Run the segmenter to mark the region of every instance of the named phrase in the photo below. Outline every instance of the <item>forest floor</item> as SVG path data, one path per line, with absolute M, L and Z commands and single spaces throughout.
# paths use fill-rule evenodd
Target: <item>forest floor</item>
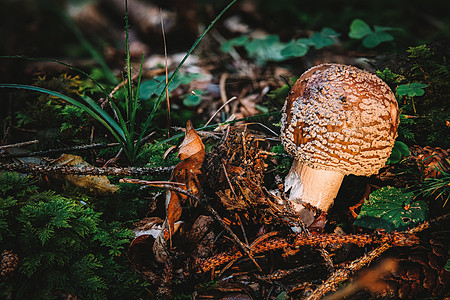
M 221 1 L 129 1 L 127 19 L 123 0 L 71 1 L 7 1 L 1 11 L 0 101 L 2 128 L 0 151 L 0 244 L 1 258 L 0 297 L 7 299 L 186 299 L 362 299 L 391 299 L 406 298 L 443 299 L 450 296 L 450 233 L 448 229 L 450 188 L 450 23 L 448 9 L 400 1 L 394 4 L 387 1 L 328 3 L 326 10 L 315 2 L 306 7 L 285 1 L 237 1 L 215 22 L 227 2 Z M 373 176 L 345 176 L 333 206 L 326 212 L 318 211 L 312 224 L 305 225 L 287 201 L 283 182 L 294 160 L 280 141 L 281 111 L 291 88 L 303 72 L 324 62 L 351 65 L 380 77 L 394 93 L 399 109 L 400 122 L 394 147 L 386 165 Z M 201 35 L 210 23 L 214 25 L 205 36 Z M 191 47 L 200 35 L 202 39 L 195 49 Z

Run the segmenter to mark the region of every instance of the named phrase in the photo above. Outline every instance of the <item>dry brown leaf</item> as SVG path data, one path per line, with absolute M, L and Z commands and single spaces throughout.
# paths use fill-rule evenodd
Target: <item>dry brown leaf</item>
M 188 121 L 186 128 L 185 138 L 184 139 L 180 146 L 179 154 L 178 155 L 181 160 L 184 160 L 200 152 L 202 152 L 204 157 L 205 152 L 205 148 L 203 143 L 202 142 L 200 137 L 195 130 L 192 125 L 191 121 Z
M 69 181 L 77 186 L 81 187 L 86 188 L 99 194 L 112 194 L 120 188 L 118 186 L 111 184 L 107 177 L 107 176 L 81 175 L 58 175 L 62 178 Z M 62 154 L 58 159 L 53 160 L 51 164 L 55 166 L 71 166 L 79 168 L 90 168 L 93 166 L 83 160 L 81 156 L 74 155 L 68 154 Z
M 171 181 L 185 184 L 184 189 L 195 195 L 199 194 L 198 181 L 198 177 L 201 173 L 201 169 L 205 155 L 205 148 L 199 136 L 193 127 L 191 122 L 187 121 L 185 138 L 181 144 L 178 156 L 182 160 L 174 169 L 171 175 Z M 175 231 L 175 224 L 181 216 L 182 210 L 181 206 L 188 198 L 186 195 L 171 191 L 167 192 L 166 203 L 166 219 L 162 227 L 163 230 L 156 240 L 153 246 L 153 251 L 158 262 L 163 262 L 167 259 L 168 253 L 168 248 L 167 243 Z

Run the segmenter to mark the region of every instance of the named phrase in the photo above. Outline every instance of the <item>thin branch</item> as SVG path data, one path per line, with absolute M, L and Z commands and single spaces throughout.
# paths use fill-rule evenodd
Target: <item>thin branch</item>
M 52 149 L 43 151 L 32 152 L 26 153 L 22 153 L 7 155 L 0 156 L 0 159 L 18 158 L 21 157 L 42 156 L 54 154 L 58 153 L 62 153 L 72 151 L 80 151 L 94 149 L 108 148 L 120 145 L 119 143 L 108 143 L 110 144 L 103 143 L 99 143 L 97 144 L 85 145 L 70 147 L 56 149 Z
M 0 163 L 0 169 L 22 173 L 41 174 L 52 174 L 75 175 L 89 175 L 100 176 L 104 175 L 113 176 L 141 176 L 165 174 L 169 174 L 173 169 L 173 167 L 138 168 L 134 168 L 130 167 L 126 168 L 117 168 L 111 167 L 107 168 L 87 167 L 81 167 L 83 168 L 68 166 L 59 166 L 39 165 L 33 164 L 11 163 Z
M 34 140 L 30 141 L 24 142 L 12 144 L 0 146 L 0 150 L 2 150 L 10 148 L 21 147 L 33 144 L 39 143 L 39 140 Z
M 393 241 L 387 238 L 387 241 L 382 243 L 381 245 L 371 251 L 367 254 L 360 258 L 354 261 L 347 267 L 343 269 L 338 270 L 334 273 L 307 298 L 307 300 L 316 300 L 320 299 L 327 293 L 336 290 L 337 285 L 346 280 L 355 272 L 361 269 L 365 266 L 371 263 L 374 259 L 378 257 L 383 253 L 390 248 L 394 246 L 407 246 L 409 245 L 395 244 L 391 242 Z M 449 218 L 450 214 L 448 214 L 429 221 L 427 221 L 407 231 L 406 234 L 411 235 L 418 233 L 430 227 L 430 224 Z M 401 242 L 401 238 L 397 235 L 402 234 L 394 232 L 393 238 L 396 234 L 398 238 L 399 237 L 398 241 Z
M 154 184 L 149 181 L 141 180 L 129 179 L 125 178 L 120 180 L 122 182 L 126 182 L 138 184 L 142 184 L 154 186 L 159 187 L 180 193 L 185 195 L 189 197 L 195 201 L 203 205 L 209 212 L 229 234 L 237 245 L 241 248 L 244 253 L 248 255 L 250 259 L 254 262 L 258 269 L 261 270 L 261 269 L 254 259 L 248 246 L 241 242 L 240 240 L 227 224 L 223 220 L 217 212 L 209 203 L 210 202 L 208 198 L 200 198 L 190 192 L 178 187 L 172 185 L 166 184 Z

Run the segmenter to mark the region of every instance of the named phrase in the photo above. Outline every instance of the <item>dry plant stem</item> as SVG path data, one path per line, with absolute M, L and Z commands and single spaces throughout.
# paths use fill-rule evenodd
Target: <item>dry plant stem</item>
M 210 118 L 206 123 L 204 126 L 205 126 L 205 127 L 209 125 L 209 124 L 218 113 L 231 102 L 237 99 L 237 97 L 233 96 L 235 97 L 233 97 L 228 100 L 223 104 L 221 106 Z
M 319 169 L 312 168 L 295 159 L 285 180 L 285 191 L 289 191 L 289 199 L 295 211 L 299 213 L 304 223 L 308 226 L 314 221 L 314 217 L 313 213 L 305 208 L 301 203 L 307 203 L 322 211 L 327 211 L 334 201 L 338 192 L 344 176 L 342 173 Z
M 229 76 L 229 74 L 227 73 L 223 73 L 220 78 L 219 86 L 220 88 L 220 93 L 221 99 L 224 105 L 227 101 L 226 87 L 226 81 Z M 229 109 L 227 106 L 225 109 L 226 114 L 227 113 L 229 113 Z
M 322 298 L 327 292 L 336 290 L 337 285 L 342 282 L 346 280 L 350 277 L 351 273 L 355 272 L 359 270 L 379 256 L 392 246 L 388 243 L 384 243 L 367 254 L 360 258 L 352 262 L 350 265 L 343 269 L 338 270 L 334 273 L 308 297 L 307 300 L 318 300 Z
M 105 163 L 102 167 L 104 167 L 105 168 L 114 163 L 117 162 L 120 157 L 120 156 L 123 152 L 123 148 L 120 148 L 119 150 L 114 157 L 110 159 L 106 162 Z
M 278 270 L 266 275 L 261 275 L 255 274 L 256 277 L 260 280 L 269 281 L 267 282 L 277 281 L 282 279 L 292 274 L 297 273 L 308 270 L 311 270 L 318 267 L 320 265 L 314 264 L 307 264 L 309 265 L 305 265 L 298 267 L 286 270 Z
M 161 27 L 164 48 L 165 66 L 165 78 L 166 86 L 168 83 L 168 65 L 167 46 L 165 32 L 164 27 L 164 23 L 162 15 L 162 9 L 160 9 Z M 171 105 L 170 107 L 169 89 L 166 89 L 167 110 L 167 118 L 168 126 L 166 127 L 170 128 L 170 111 Z

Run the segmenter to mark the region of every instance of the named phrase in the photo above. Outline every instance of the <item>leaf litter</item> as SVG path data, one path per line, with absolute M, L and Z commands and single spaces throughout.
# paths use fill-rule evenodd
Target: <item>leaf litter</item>
M 207 153 L 202 140 L 189 122 L 185 130 L 185 138 L 180 146 L 179 156 L 182 161 L 173 170 L 171 181 L 178 184 L 166 191 L 166 220 L 150 218 L 150 222 L 142 221 L 149 227 L 159 229 L 159 234 L 142 234 L 132 242 L 128 251 L 128 257 L 135 267 L 151 283 L 159 287 L 161 293 L 167 296 L 178 287 L 171 282 L 175 281 L 187 292 L 195 292 L 199 295 L 213 295 L 220 297 L 244 290 L 254 297 L 269 297 L 270 293 L 304 297 L 310 294 L 317 296 L 336 289 L 343 277 L 336 277 L 337 265 L 331 261 L 333 257 L 338 257 L 343 245 L 354 245 L 340 261 L 346 261 L 349 255 L 360 253 L 361 247 L 374 247 L 371 254 L 350 264 L 345 279 L 352 272 L 360 269 L 379 257 L 391 247 L 410 247 L 418 243 L 419 239 L 415 234 L 430 225 L 425 223 L 406 232 L 376 230 L 372 233 L 322 233 L 326 218 L 315 232 L 316 223 L 306 229 L 294 212 L 285 203 L 281 186 L 266 186 L 273 180 L 275 168 L 270 167 L 278 158 L 278 154 L 268 151 L 274 142 L 266 136 L 251 130 L 244 124 L 227 128 L 218 144 Z M 212 279 L 218 282 L 204 290 L 202 284 Z M 236 289 L 243 281 L 248 283 L 245 289 Z M 303 228 L 303 233 L 293 233 L 292 228 Z M 135 183 L 145 183 L 136 179 Z M 320 285 L 326 278 L 330 279 Z

